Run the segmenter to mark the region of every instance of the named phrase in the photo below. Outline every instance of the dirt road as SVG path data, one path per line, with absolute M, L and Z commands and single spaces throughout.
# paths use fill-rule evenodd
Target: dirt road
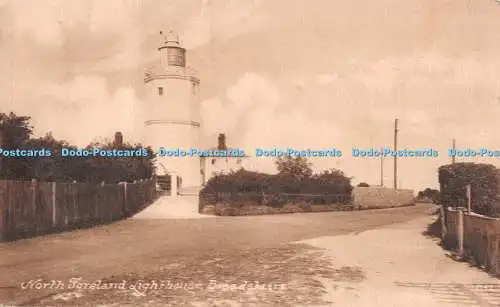
M 357 212 L 319 213 L 189 220 L 128 220 L 96 228 L 8 243 L 0 244 L 0 302 L 13 305 L 80 306 L 139 306 L 328 306 L 332 304 L 324 296 L 327 292 L 321 280 L 356 283 L 367 279 L 362 263 L 337 265 L 325 251 L 307 243 L 297 244 L 292 242 L 317 238 L 361 233 L 368 230 L 429 216 L 434 207 L 426 204 L 413 207 Z M 357 252 L 365 255 L 370 252 L 357 242 Z M 344 243 L 328 246 L 340 252 Z M 40 280 L 53 282 L 42 287 Z M 413 229 L 418 237 L 421 230 Z

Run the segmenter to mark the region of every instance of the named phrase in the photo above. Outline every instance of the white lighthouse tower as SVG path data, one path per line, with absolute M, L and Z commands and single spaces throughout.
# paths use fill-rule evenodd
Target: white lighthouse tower
M 186 66 L 186 50 L 181 46 L 178 35 L 172 32 L 165 34 L 161 32 L 162 40 L 159 47 L 159 60 L 157 65 L 147 71 L 144 80 L 147 92 L 147 119 L 145 123 L 145 129 L 144 144 L 152 147 L 156 153 L 162 147 L 170 150 L 183 149 L 187 151 L 191 148 L 200 148 L 200 138 L 201 120 L 199 94 L 199 88 L 200 80 L 195 76 L 193 71 Z M 202 182 L 201 170 L 199 157 L 164 156 L 156 158 L 156 171 L 158 176 L 170 175 L 172 179 L 172 192 L 176 191 L 180 184 L 184 188 L 196 188 L 201 186 Z

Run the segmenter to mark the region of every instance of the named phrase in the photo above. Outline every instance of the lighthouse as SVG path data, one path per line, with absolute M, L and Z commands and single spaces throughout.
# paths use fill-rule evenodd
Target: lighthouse
M 144 79 L 146 90 L 146 114 L 144 144 L 152 146 L 154 152 L 158 152 L 161 147 L 173 151 L 179 149 L 188 151 L 192 148 L 200 148 L 201 119 L 199 93 L 200 80 L 196 77 L 194 71 L 187 67 L 186 49 L 181 46 L 179 35 L 171 31 L 167 33 L 160 32 L 161 41 L 158 47 L 158 58 L 155 66 L 147 70 Z M 201 186 L 202 182 L 200 157 L 192 156 L 157 156 L 155 167 L 157 176 L 171 176 L 172 192 L 180 188 L 196 188 Z

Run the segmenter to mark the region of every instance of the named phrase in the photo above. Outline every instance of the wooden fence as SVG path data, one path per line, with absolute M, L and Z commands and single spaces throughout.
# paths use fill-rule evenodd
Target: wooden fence
M 103 224 L 129 217 L 139 211 L 153 201 L 156 196 L 155 182 L 151 179 L 130 183 L 110 184 L 66 183 L 28 181 L 18 181 L 0 180 L 0 241 L 8 241 L 67 230 Z
M 441 210 L 442 232 L 442 239 L 445 247 L 449 249 L 455 249 L 460 256 L 471 259 L 475 264 L 484 269 L 493 275 L 500 276 L 500 219 L 493 218 L 473 213 L 469 213 L 463 208 L 453 208 L 449 207 L 445 209 L 443 206 Z

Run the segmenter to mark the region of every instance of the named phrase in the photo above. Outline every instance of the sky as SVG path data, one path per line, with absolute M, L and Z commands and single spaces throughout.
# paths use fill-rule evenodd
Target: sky
M 438 188 L 437 167 L 450 162 L 447 151 L 455 137 L 458 148 L 488 148 L 500 151 L 500 140 L 495 136 L 500 127 L 500 4 L 493 0 L 377 0 L 272 0 L 175 0 L 165 1 L 141 0 L 74 1 L 68 0 L 0 0 L 0 111 L 30 116 L 37 135 L 51 130 L 54 136 L 82 146 L 97 138 L 111 137 L 115 131 L 122 131 L 126 140 L 140 142 L 142 135 L 144 104 L 144 71 L 158 56 L 159 31 L 178 30 L 183 46 L 188 49 L 188 65 L 196 69 L 201 80 L 201 90 L 204 143 L 215 146 L 218 133 L 226 133 L 229 146 L 246 149 L 251 156 L 255 147 L 312 149 L 337 148 L 343 151 L 343 158 L 319 158 L 311 160 L 316 171 L 331 168 L 341 168 L 355 182 L 380 183 L 380 159 L 352 158 L 350 149 L 392 146 L 394 119 L 399 118 L 399 148 L 417 149 L 432 148 L 439 151 L 439 158 L 399 158 L 398 163 L 399 187 L 419 190 L 428 187 Z M 273 160 L 260 158 L 254 162 L 254 168 L 267 172 L 275 172 Z M 384 162 L 384 183 L 392 187 L 393 161 L 387 158 Z M 460 158 L 456 161 L 484 162 L 500 166 L 499 158 L 466 159 Z

